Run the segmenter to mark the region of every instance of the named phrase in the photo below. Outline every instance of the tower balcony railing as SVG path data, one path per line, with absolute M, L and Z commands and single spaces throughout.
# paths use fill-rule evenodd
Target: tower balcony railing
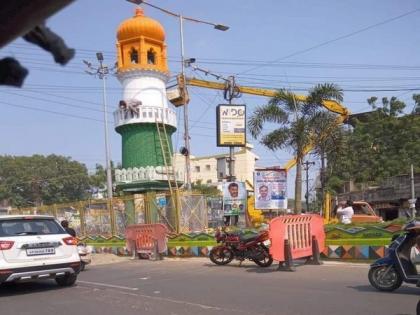
M 136 109 L 122 108 L 117 109 L 114 113 L 114 120 L 115 128 L 125 124 L 146 123 L 156 123 L 156 121 L 172 126 L 176 128 L 177 126 L 177 122 L 176 115 L 175 111 L 169 108 L 156 107 L 152 106 L 138 106 Z
M 172 166 L 164 167 L 166 166 L 149 166 L 136 168 L 138 167 L 124 169 L 124 168 L 115 170 L 115 178 L 117 183 L 132 183 L 146 181 L 171 181 L 175 180 L 179 182 L 183 181 L 184 176 L 183 172 L 179 170 L 175 170 Z

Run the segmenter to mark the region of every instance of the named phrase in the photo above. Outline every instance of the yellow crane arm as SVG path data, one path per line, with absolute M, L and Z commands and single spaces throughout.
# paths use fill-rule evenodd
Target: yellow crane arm
M 190 78 L 186 77 L 186 85 L 212 89 L 221 90 L 225 90 L 225 84 L 217 82 L 208 81 L 194 78 Z M 330 111 L 338 114 L 343 117 L 343 122 L 349 116 L 350 112 L 344 106 L 337 102 L 333 100 L 325 100 L 321 103 L 326 109 Z M 237 87 L 241 93 L 262 96 L 269 97 L 273 97 L 277 94 L 277 90 L 271 89 L 267 89 L 251 87 L 243 86 L 237 86 Z M 305 101 L 308 97 L 301 95 L 296 95 L 296 100 Z
M 187 85 L 211 89 L 220 90 L 224 90 L 226 87 L 224 83 L 217 82 L 204 80 L 193 78 L 178 78 L 178 83 L 181 88 L 179 89 L 185 91 L 184 87 Z M 341 104 L 333 100 L 323 100 L 322 103 L 323 107 L 329 111 L 338 114 L 337 123 L 340 124 L 346 120 L 350 114 L 349 110 Z M 261 96 L 270 97 L 274 97 L 278 91 L 273 89 L 267 89 L 243 86 L 235 86 L 241 93 Z M 293 158 L 286 163 L 283 167 L 284 169 L 288 170 L 296 165 L 297 162 L 295 158 Z M 173 103 L 178 106 L 184 104 L 184 97 L 180 96 L 182 97 L 178 98 L 176 104 L 174 101 Z M 300 101 L 305 101 L 308 97 L 301 95 L 295 95 L 296 99 Z M 313 145 L 308 145 L 304 150 L 305 155 L 313 149 Z
M 340 124 L 344 122 L 348 117 L 350 113 L 349 110 L 339 103 L 333 100 L 323 100 L 322 105 L 329 111 L 336 113 L 340 115 L 337 119 L 337 122 Z M 219 90 L 224 90 L 226 84 L 217 82 L 209 81 L 193 78 L 185 78 L 186 85 Z M 271 89 L 267 89 L 251 87 L 243 86 L 237 86 L 237 87 L 241 93 L 262 96 L 269 97 L 273 97 L 277 94 L 277 90 Z M 288 170 L 296 165 L 297 162 L 295 158 L 293 158 L 286 163 L 283 167 L 284 169 Z M 304 153 L 305 155 L 310 152 L 314 146 L 310 145 L 304 148 Z M 306 96 L 296 95 L 296 99 L 300 101 L 304 101 L 308 98 Z

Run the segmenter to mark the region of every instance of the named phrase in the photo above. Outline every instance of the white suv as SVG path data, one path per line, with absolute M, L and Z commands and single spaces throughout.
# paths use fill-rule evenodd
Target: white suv
M 80 259 L 77 249 L 77 240 L 69 235 L 54 218 L 50 216 L 33 215 L 23 216 L 6 215 L 8 216 L 0 216 L 0 284 L 6 282 L 13 282 L 49 278 L 54 278 L 59 286 L 71 286 L 76 282 L 77 276 L 80 270 Z

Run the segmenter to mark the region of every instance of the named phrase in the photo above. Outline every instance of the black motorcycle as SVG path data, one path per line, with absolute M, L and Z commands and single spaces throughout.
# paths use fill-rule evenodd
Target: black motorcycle
M 270 241 L 268 231 L 264 231 L 252 236 L 246 236 L 235 233 L 228 233 L 225 231 L 218 230 L 215 235 L 216 240 L 218 244 L 217 246 L 213 247 L 209 254 L 209 257 L 212 262 L 218 265 L 225 265 L 230 263 L 234 258 L 242 262 L 247 259 L 254 262 L 261 267 L 268 267 L 273 263 L 273 259 L 269 252 L 268 246 Z
M 372 264 L 371 264 L 368 276 L 370 284 L 375 288 L 381 291 L 393 291 L 399 288 L 403 282 L 415 284 L 420 288 L 420 274 L 417 273 L 416 266 L 411 262 L 410 255 L 411 250 L 415 243 L 415 239 L 420 233 L 420 221 L 412 221 L 403 227 L 403 233 L 394 237 L 392 242 L 389 247 L 387 255 L 383 258 L 377 260 Z

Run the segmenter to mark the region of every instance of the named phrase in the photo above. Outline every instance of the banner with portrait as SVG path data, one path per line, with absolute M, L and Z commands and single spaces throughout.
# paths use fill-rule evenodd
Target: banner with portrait
M 224 182 L 223 185 L 223 211 L 225 216 L 236 215 L 244 214 L 246 209 L 247 199 L 247 193 L 246 188 L 244 182 Z
M 254 185 L 255 207 L 257 209 L 287 209 L 287 171 L 283 169 L 272 169 L 268 170 L 254 171 Z

